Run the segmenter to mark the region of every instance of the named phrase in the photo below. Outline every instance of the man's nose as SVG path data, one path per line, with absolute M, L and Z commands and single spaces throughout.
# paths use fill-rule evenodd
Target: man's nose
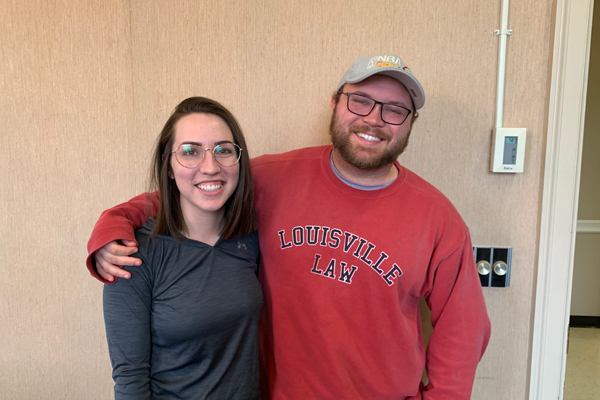
M 385 125 L 385 122 L 381 119 L 382 105 L 380 104 L 375 104 L 374 108 L 371 111 L 368 115 L 363 117 L 363 120 L 367 123 L 372 126 L 381 126 Z

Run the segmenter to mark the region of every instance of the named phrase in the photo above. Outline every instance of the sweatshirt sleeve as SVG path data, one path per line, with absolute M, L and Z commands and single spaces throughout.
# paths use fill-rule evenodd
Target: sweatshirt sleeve
M 121 279 L 112 285 L 104 285 L 103 297 L 104 317 L 110 358 L 113 369 L 114 391 L 115 400 L 144 400 L 152 398 L 150 380 L 152 344 L 151 324 L 152 294 L 152 282 L 147 265 L 144 261 L 142 266 L 137 268 L 131 279 Z
M 491 332 L 491 327 L 479 279 L 477 274 L 470 237 L 466 230 L 462 245 L 440 260 L 436 260 L 435 276 L 431 276 L 433 283 L 430 291 L 425 297 L 430 308 L 433 331 L 427 348 L 426 365 L 429 382 L 422 394 L 424 400 L 466 400 L 470 399 L 477 366 L 488 344 Z
M 110 283 L 99 276 L 96 269 L 93 253 L 110 242 L 117 240 L 130 240 L 135 241 L 135 237 L 134 230 L 142 225 L 151 217 L 157 214 L 159 202 L 159 191 L 152 193 L 144 193 L 133 198 L 127 202 L 118 205 L 103 212 L 95 225 L 87 246 L 88 252 L 88 256 L 86 260 L 86 265 L 91 275 L 104 283 Z

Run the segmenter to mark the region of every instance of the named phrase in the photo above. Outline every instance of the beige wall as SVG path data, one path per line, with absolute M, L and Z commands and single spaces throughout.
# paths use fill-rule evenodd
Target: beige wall
M 112 386 L 101 309 L 101 284 L 90 278 L 84 266 L 86 240 L 100 211 L 145 190 L 149 156 L 155 138 L 171 109 L 186 96 L 203 95 L 218 99 L 231 108 L 245 128 L 252 156 L 328 142 L 329 97 L 346 68 L 358 56 L 390 51 L 400 54 L 424 85 L 428 98 L 402 163 L 432 182 L 453 201 L 470 227 L 474 244 L 514 247 L 512 287 L 484 290 L 493 326 L 492 342 L 478 370 L 473 399 L 526 400 L 541 191 L 553 0 L 512 0 L 508 27 L 515 31 L 508 41 L 505 126 L 528 128 L 525 174 L 503 175 L 488 173 L 491 133 L 494 124 L 498 38 L 491 33 L 499 26 L 500 1 L 449 1 L 273 0 L 170 1 L 98 0 L 5 0 L 0 3 L 0 119 L 3 129 L 0 140 L 0 338 L 0 397 L 8 399 L 109 399 Z
M 598 171 L 600 171 L 600 2 L 596 0 L 595 5 L 590 56 L 583 150 L 578 215 L 578 220 L 593 220 L 600 221 L 600 181 L 598 177 Z M 578 233 L 576 239 L 571 307 L 571 315 L 600 317 L 600 268 L 600 233 Z

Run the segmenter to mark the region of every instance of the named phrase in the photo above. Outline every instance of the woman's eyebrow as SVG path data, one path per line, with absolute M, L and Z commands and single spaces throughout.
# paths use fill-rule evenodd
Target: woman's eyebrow
M 184 141 L 186 142 L 182 142 L 180 145 L 190 144 L 192 145 L 196 145 L 201 147 L 201 143 L 190 141 Z
M 180 145 L 190 144 L 191 145 L 196 145 L 202 147 L 202 143 L 191 141 L 184 141 L 186 142 L 182 142 Z M 215 142 L 214 141 L 214 145 L 219 145 L 225 143 L 233 143 L 232 141 L 228 140 L 223 140 Z

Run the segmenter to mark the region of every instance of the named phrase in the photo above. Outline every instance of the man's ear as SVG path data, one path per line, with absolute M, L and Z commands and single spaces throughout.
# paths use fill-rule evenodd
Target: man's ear
M 331 102 L 331 107 L 332 111 L 335 110 L 336 103 L 336 99 L 337 93 L 335 93 L 332 95 Z

